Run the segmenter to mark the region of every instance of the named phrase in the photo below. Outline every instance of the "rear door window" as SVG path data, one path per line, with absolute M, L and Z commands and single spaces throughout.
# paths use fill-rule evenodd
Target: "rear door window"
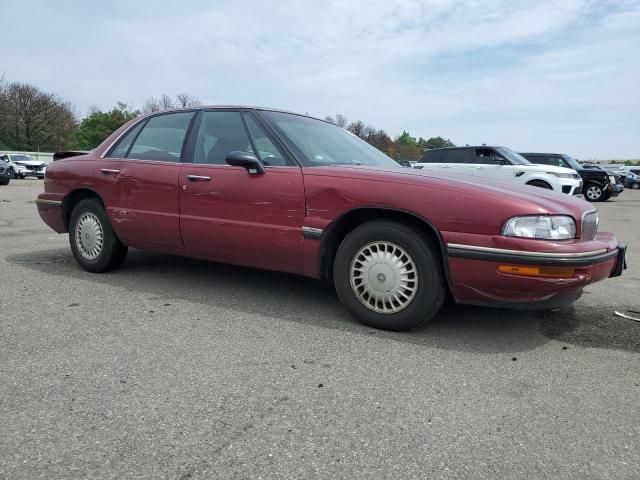
M 139 132 L 142 128 L 146 122 L 142 121 L 128 131 L 118 142 L 111 150 L 107 156 L 107 158 L 125 158 L 130 147 Z
M 150 118 L 141 131 L 135 140 L 128 153 L 126 158 L 172 162 L 179 162 L 181 158 L 184 141 L 186 135 L 194 112 L 180 112 L 160 115 Z
M 443 163 L 443 156 L 444 150 L 433 150 L 431 151 L 427 151 L 420 160 L 419 163 Z

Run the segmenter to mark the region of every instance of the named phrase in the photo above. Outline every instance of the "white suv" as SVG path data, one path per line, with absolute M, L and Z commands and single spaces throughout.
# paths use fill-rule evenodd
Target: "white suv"
M 428 150 L 413 168 L 471 175 L 510 182 L 516 182 L 549 189 L 572 195 L 578 195 L 582 193 L 582 181 L 580 175 L 573 169 L 548 165 L 534 165 L 517 153 L 505 147 L 487 146 L 472 146 L 436 149 Z
M 24 178 L 29 176 L 33 176 L 43 180 L 46 170 L 45 162 L 38 160 L 34 160 L 31 156 L 26 154 L 4 153 L 0 153 L 0 160 L 2 160 L 8 164 L 14 178 Z

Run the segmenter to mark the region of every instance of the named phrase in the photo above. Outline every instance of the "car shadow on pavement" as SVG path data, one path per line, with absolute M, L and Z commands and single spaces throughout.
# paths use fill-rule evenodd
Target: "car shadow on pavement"
M 168 300 L 193 302 L 218 307 L 364 335 L 373 335 L 377 338 L 450 350 L 469 351 L 489 354 L 532 350 L 552 339 L 567 344 L 586 347 L 609 348 L 640 352 L 640 324 L 613 316 L 611 307 L 592 308 L 577 304 L 552 311 L 515 310 L 458 305 L 447 303 L 431 321 L 412 331 L 399 333 L 378 330 L 357 324 L 341 306 L 332 288 L 324 282 L 293 275 L 179 257 L 132 250 L 121 268 L 105 274 L 89 274 L 79 267 L 68 249 L 62 248 L 7 256 L 6 261 L 47 274 L 80 279 L 96 284 L 102 284 L 146 294 L 148 300 L 164 301 Z

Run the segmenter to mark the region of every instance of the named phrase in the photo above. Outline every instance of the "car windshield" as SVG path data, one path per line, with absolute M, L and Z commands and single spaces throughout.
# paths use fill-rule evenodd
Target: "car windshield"
M 574 158 L 568 155 L 562 155 L 563 158 L 568 165 L 573 169 L 579 171 L 579 170 L 583 170 L 583 166 Z
M 402 168 L 398 163 L 371 145 L 343 129 L 327 122 L 304 116 L 270 111 L 263 111 L 259 113 L 264 117 L 281 133 L 294 149 L 303 155 L 306 164 L 310 166 L 345 165 L 363 165 Z
M 532 164 L 528 160 L 519 154 L 508 148 L 504 147 L 497 147 L 496 150 L 503 156 L 513 164 L 526 165 Z
M 26 155 L 12 155 L 12 157 L 11 157 L 13 161 L 28 161 L 33 160 L 30 156 Z

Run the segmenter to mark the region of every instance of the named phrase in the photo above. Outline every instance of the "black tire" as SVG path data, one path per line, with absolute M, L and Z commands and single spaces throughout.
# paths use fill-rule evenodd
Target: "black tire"
M 359 225 L 345 237 L 338 249 L 333 266 L 333 277 L 336 290 L 340 300 L 352 316 L 365 325 L 388 330 L 399 331 L 411 329 L 432 318 L 443 304 L 446 294 L 445 278 L 439 251 L 433 241 L 418 230 L 404 223 L 386 220 L 375 220 Z M 381 313 L 364 304 L 366 300 L 355 293 L 358 286 L 352 287 L 351 280 L 352 262 L 355 266 L 359 262 L 354 258 L 362 250 L 376 242 L 386 242 L 390 248 L 399 247 L 413 263 L 417 272 L 417 284 L 412 297 L 401 310 L 389 313 Z M 382 282 L 387 280 L 383 274 L 381 280 L 379 273 L 375 280 Z M 399 308 L 391 303 L 389 308 Z M 370 269 L 367 278 L 371 278 L 372 274 Z
M 532 186 L 547 189 L 553 190 L 552 189 L 551 185 L 544 181 L 540 180 L 534 180 L 529 182 L 526 184 Z
M 606 196 L 603 189 L 598 185 L 594 183 L 587 183 L 583 190 L 583 195 L 585 199 L 591 202 L 596 202 L 603 201 L 609 198 L 604 196 Z
M 5 186 L 9 184 L 10 183 L 10 179 L 8 179 L 5 181 L 0 182 L 0 185 Z
M 10 174 L 11 179 L 15 179 L 16 177 L 16 176 L 15 172 L 13 168 L 10 168 L 9 172 Z
M 76 260 L 82 268 L 90 272 L 97 273 L 105 272 L 114 269 L 121 265 L 127 254 L 128 248 L 121 243 L 113 231 L 101 202 L 95 198 L 89 198 L 81 201 L 75 206 L 72 212 L 69 223 L 69 239 L 72 252 Z M 102 244 L 95 258 L 90 258 L 82 252 L 83 247 L 78 244 L 78 221 L 86 215 L 92 222 L 100 225 L 102 236 Z
M 640 184 L 638 183 L 632 183 L 630 186 L 631 189 L 640 189 Z

